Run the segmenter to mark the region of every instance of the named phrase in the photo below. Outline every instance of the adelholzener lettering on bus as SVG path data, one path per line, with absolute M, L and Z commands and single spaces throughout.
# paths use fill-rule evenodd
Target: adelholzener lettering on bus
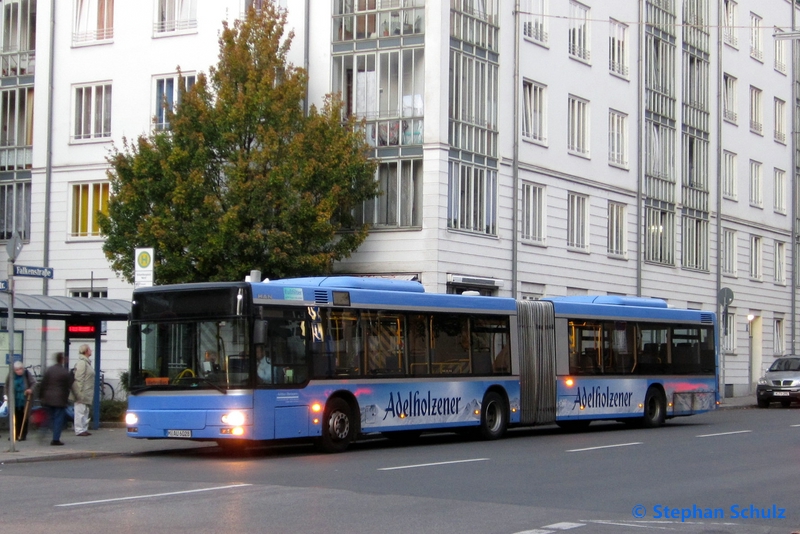
M 390 391 L 389 401 L 384 414 L 383 420 L 390 416 L 395 417 L 442 416 L 445 415 L 457 415 L 460 410 L 460 405 L 461 397 L 433 397 L 430 391 L 427 391 L 427 395 L 420 396 L 420 391 L 408 392 L 407 397 L 403 397 L 399 391 L 396 397 Z
M 624 391 L 614 392 L 607 386 L 604 392 L 602 387 L 593 386 L 590 390 L 585 387 L 578 387 L 574 403 L 577 407 L 594 408 L 630 407 L 633 393 Z

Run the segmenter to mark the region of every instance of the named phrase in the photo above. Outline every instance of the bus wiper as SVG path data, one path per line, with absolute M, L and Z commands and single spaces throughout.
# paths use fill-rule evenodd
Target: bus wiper
M 184 377 L 176 378 L 173 382 L 193 381 L 195 385 L 201 383 L 205 383 L 210 385 L 217 390 L 223 394 L 227 395 L 227 390 L 223 388 L 208 378 L 204 377 L 193 376 Z

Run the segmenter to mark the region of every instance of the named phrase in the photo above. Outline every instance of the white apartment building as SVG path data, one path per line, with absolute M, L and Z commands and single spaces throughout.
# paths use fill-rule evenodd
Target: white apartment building
M 379 164 L 376 176 L 385 194 L 363 206 L 360 215 L 374 226 L 369 238 L 353 256 L 335 266 L 336 272 L 417 279 L 433 292 L 476 290 L 486 294 L 521 298 L 589 294 L 634 295 L 664 298 L 673 306 L 719 311 L 724 395 L 744 395 L 775 356 L 795 350 L 797 323 L 796 288 L 797 166 L 795 131 L 798 70 L 791 41 L 772 37 L 793 28 L 792 3 L 785 0 L 625 0 L 283 0 L 295 36 L 291 61 L 309 70 L 309 104 L 320 104 L 325 93 L 340 92 L 350 113 L 364 119 L 367 139 Z M 157 128 L 168 128 L 159 103 L 175 101 L 178 66 L 189 81 L 216 62 L 218 34 L 223 20 L 231 23 L 259 0 L 3 0 L 0 159 L 0 239 L 21 231 L 25 245 L 17 263 L 53 267 L 54 280 L 20 280 L 17 291 L 32 294 L 128 299 L 133 288 L 113 274 L 103 254 L 95 216 L 109 198 L 106 157 L 110 148 Z M 26 362 L 38 363 L 63 345 L 63 325 L 26 321 L 20 327 Z M 109 323 L 102 350 L 107 379 L 127 368 L 124 325 Z M 735 295 L 724 316 L 717 297 L 724 287 Z

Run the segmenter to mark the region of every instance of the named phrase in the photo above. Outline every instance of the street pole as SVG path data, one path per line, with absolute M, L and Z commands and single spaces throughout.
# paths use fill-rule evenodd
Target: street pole
M 14 349 L 14 339 L 15 335 L 14 324 L 14 264 L 22 248 L 22 240 L 19 233 L 15 233 L 12 238 L 7 242 L 8 264 L 8 285 L 9 297 L 7 330 L 9 335 L 8 340 L 10 373 L 9 387 L 10 391 L 7 394 L 8 400 L 9 414 L 10 452 L 15 452 L 16 434 L 15 415 L 15 380 L 13 379 Z

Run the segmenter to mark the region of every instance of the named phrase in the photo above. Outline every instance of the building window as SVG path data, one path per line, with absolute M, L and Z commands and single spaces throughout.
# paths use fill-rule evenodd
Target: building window
M 422 0 L 403 2 L 403 8 L 398 1 L 390 2 L 376 2 L 376 0 L 360 0 L 356 2 L 349 0 L 336 0 L 334 4 L 333 29 L 333 41 L 337 42 L 403 36 L 425 33 L 425 10 Z
M 449 228 L 464 230 L 491 235 L 496 235 L 497 186 L 497 170 L 456 161 L 449 161 L 449 182 L 448 223 Z
M 750 86 L 750 131 L 761 135 L 763 131 L 762 93 L 760 89 Z
M 723 39 L 725 43 L 738 48 L 738 39 L 736 34 L 737 28 L 737 3 L 732 0 L 724 0 L 723 27 Z
M 30 169 L 32 165 L 32 160 L 34 93 L 34 87 L 18 87 L 0 90 L 0 171 L 8 171 Z
M 608 237 L 607 250 L 608 254 L 615 256 L 624 257 L 627 251 L 626 228 L 626 208 L 625 204 L 613 202 L 608 202 Z
M 98 41 L 103 41 L 113 39 L 114 20 L 114 0 L 76 0 L 75 9 L 75 16 L 73 36 L 72 40 L 74 45 Z
M 154 33 L 159 34 L 193 30 L 197 28 L 197 0 L 158 0 L 156 15 L 156 21 L 154 24 Z
M 547 0 L 523 0 L 523 35 L 527 38 L 542 44 L 547 44 L 548 38 Z
M 723 155 L 722 184 L 722 192 L 724 197 L 733 200 L 737 200 L 737 158 L 736 154 L 724 150 Z
M 762 278 L 762 238 L 759 236 L 750 236 L 750 270 L 749 274 L 751 279 L 760 281 Z
M 356 219 L 368 224 L 375 228 L 421 227 L 422 167 L 422 160 L 403 160 L 380 160 L 376 174 L 377 179 L 381 193 L 378 197 L 367 201 L 357 210 Z
M 589 32 L 590 8 L 574 1 L 570 1 L 570 7 L 569 30 L 569 56 L 586 62 L 590 61 L 590 37 Z
M 682 266 L 686 268 L 705 271 L 708 271 L 708 221 L 701 218 L 685 215 L 682 218 L 682 241 L 681 245 L 682 251 Z
M 75 86 L 75 102 L 73 140 L 85 140 L 95 138 L 106 138 L 111 136 L 111 116 L 112 88 L 111 84 L 99 84 L 95 85 Z
M 774 141 L 784 144 L 786 143 L 786 125 L 785 102 L 775 97 L 774 104 L 774 123 L 775 127 L 774 134 Z
M 108 214 L 109 182 L 101 182 L 93 183 L 73 184 L 72 189 L 72 214 L 71 237 L 97 237 L 101 235 L 98 220 L 98 213 Z
M 683 148 L 682 155 L 683 169 L 683 182 L 685 186 L 702 191 L 707 191 L 708 157 L 708 142 L 698 137 L 684 133 L 682 134 Z M 701 209 L 706 207 L 694 204 L 690 207 L 697 209 Z
M 569 96 L 568 103 L 568 148 L 569 152 L 588 157 L 589 153 L 590 126 L 589 121 L 589 102 L 574 96 Z
M 728 353 L 734 352 L 736 348 L 736 316 L 735 312 L 729 310 L 723 317 L 723 327 L 722 346 L 721 348 L 723 352 Z
M 786 284 L 786 256 L 785 252 L 786 248 L 786 243 L 776 241 L 774 251 L 774 283 L 783 285 Z
M 761 163 L 752 160 L 750 161 L 749 198 L 750 205 L 756 207 L 763 207 L 762 186 Z
M 497 153 L 498 121 L 498 65 L 490 59 L 451 48 L 450 55 L 449 135 L 448 140 L 451 146 L 466 151 L 496 157 Z
M 183 90 L 188 91 L 194 84 L 197 77 L 193 74 L 184 74 L 180 78 L 177 74 L 155 78 L 155 100 L 154 107 L 155 109 L 154 122 L 156 130 L 166 130 L 170 129 L 169 118 L 169 113 L 174 111 L 175 107 L 180 101 L 182 91 L 179 90 L 181 78 L 183 81 Z
M 22 240 L 30 240 L 31 185 L 30 181 L 5 181 L 0 183 L 0 239 L 6 240 L 11 238 L 16 233 L 20 233 Z
M 617 111 L 609 110 L 609 163 L 625 167 L 628 165 L 628 144 L 627 121 L 627 115 Z
M 522 239 L 540 244 L 544 244 L 545 238 L 545 191 L 543 187 L 536 185 L 527 183 L 523 183 L 522 188 Z
M 779 72 L 785 74 L 787 73 L 787 44 L 785 40 L 781 39 L 774 39 L 774 69 Z M 775 35 L 784 31 L 776 27 L 774 30 Z
M 773 351 L 776 356 L 781 356 L 784 352 L 784 322 L 782 318 L 775 318 L 773 325 Z
M 36 24 L 36 12 L 37 2 L 33 0 L 16 0 L 2 2 L 1 10 L 2 14 L 2 54 L 0 58 L 2 62 L 2 76 L 18 76 L 35 74 Z
M 609 49 L 609 70 L 626 78 L 629 72 L 628 59 L 628 26 L 615 20 L 610 20 Z
M 709 107 L 708 104 L 708 98 L 709 62 L 703 60 L 700 56 L 692 54 L 685 53 L 683 63 L 684 74 L 683 87 L 683 102 L 696 109 L 707 111 Z
M 523 102 L 522 135 L 526 139 L 541 143 L 546 143 L 547 139 L 546 134 L 547 117 L 546 116 L 546 86 L 533 82 L 527 81 L 523 81 Z
M 763 40 L 761 22 L 762 24 L 762 18 L 754 13 L 750 13 L 750 56 L 759 61 L 763 61 L 763 51 L 762 42 Z
M 735 124 L 738 121 L 737 108 L 736 89 L 737 79 L 728 74 L 724 74 L 724 106 L 723 115 L 725 120 Z
M 587 197 L 573 193 L 568 193 L 567 234 L 567 246 L 578 249 L 588 250 L 588 201 Z
M 83 289 L 71 289 L 69 292 L 69 296 L 75 298 L 108 298 L 108 293 L 107 289 L 99 289 L 85 288 Z
M 781 214 L 786 214 L 787 207 L 786 198 L 786 175 L 785 171 L 776 168 L 774 171 L 774 182 L 773 186 L 774 200 L 774 211 Z
M 645 236 L 645 260 L 647 261 L 669 265 L 674 265 L 675 223 L 675 216 L 674 212 L 667 208 L 661 208 L 657 206 L 645 206 L 645 223 L 646 227 Z
M 731 276 L 737 276 L 737 233 L 733 230 L 725 228 L 722 232 L 722 255 L 721 262 L 723 274 Z

